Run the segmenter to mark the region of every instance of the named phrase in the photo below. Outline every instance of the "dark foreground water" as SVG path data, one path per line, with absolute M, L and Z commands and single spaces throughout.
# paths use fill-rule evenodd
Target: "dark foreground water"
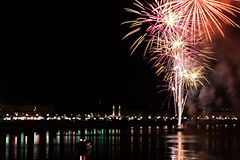
M 196 160 L 200 159 L 207 160 L 223 160 L 227 159 L 240 160 L 240 126 L 232 124 L 233 125 L 197 125 L 189 126 L 183 131 L 177 131 L 170 126 L 143 126 L 120 128 L 95 128 L 68 130 L 56 130 L 34 131 L 36 130 L 22 131 L 0 132 L 0 159 L 10 160 L 15 159 L 45 160 L 43 159 L 56 160 L 64 159 L 68 160 L 74 159 L 83 160 L 154 160 L 170 159 L 175 160 L 191 159 Z M 93 148 L 83 155 L 76 156 L 75 151 L 75 146 L 81 137 L 93 142 Z

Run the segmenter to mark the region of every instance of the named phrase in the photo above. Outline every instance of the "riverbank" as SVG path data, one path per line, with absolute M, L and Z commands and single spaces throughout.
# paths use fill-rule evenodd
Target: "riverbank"
M 42 120 L 37 121 L 35 120 L 27 120 L 25 121 L 0 121 L 0 126 L 1 130 L 24 130 L 33 129 L 37 130 L 54 129 L 65 129 L 86 128 L 120 128 L 125 127 L 123 128 L 134 126 L 174 126 L 177 124 L 177 120 L 157 120 L 153 121 L 147 120 L 134 120 L 130 121 L 124 120 L 102 121 L 93 120 L 85 121 L 67 121 L 63 120 L 59 121 L 55 121 L 51 120 L 52 121 Z M 204 125 L 217 125 L 215 124 L 222 125 L 240 125 L 240 120 L 187 120 L 182 122 L 187 126 Z

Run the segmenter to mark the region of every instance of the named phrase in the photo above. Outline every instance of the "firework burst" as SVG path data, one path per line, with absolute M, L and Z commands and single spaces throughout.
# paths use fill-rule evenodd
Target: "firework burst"
M 147 3 L 146 6 L 145 6 L 138 1 L 137 0 L 133 3 L 136 8 L 136 9 L 125 8 L 126 11 L 129 12 L 139 15 L 136 19 L 124 22 L 121 24 L 130 24 L 130 27 L 128 27 L 132 30 L 122 38 L 124 39 L 133 34 L 140 31 L 142 28 L 146 28 L 145 29 L 142 35 L 140 35 L 132 45 L 130 49 L 131 49 L 133 54 L 136 49 L 142 42 L 147 41 L 146 49 L 145 50 L 144 54 L 153 47 L 153 44 L 157 44 L 158 49 L 159 48 L 161 43 L 162 43 L 162 40 L 168 37 L 173 33 L 178 32 L 184 33 L 183 31 L 188 29 L 183 27 L 181 20 L 183 19 L 180 14 L 169 9 L 171 7 L 163 1 L 159 1 L 155 0 L 153 4 Z
M 190 27 L 192 35 L 196 35 L 194 34 L 199 32 L 204 35 L 207 39 L 207 40 L 212 41 L 212 35 L 218 32 L 224 37 L 223 24 L 231 25 L 231 26 L 240 28 L 239 24 L 237 24 L 233 19 L 232 21 L 231 17 L 237 17 L 237 13 L 240 13 L 240 8 L 233 5 L 218 1 L 219 0 L 173 0 L 164 5 L 168 6 L 172 6 L 168 8 L 171 12 L 173 10 L 182 15 L 183 19 L 182 27 Z M 238 2 L 240 1 L 236 0 L 234 1 Z
M 238 27 L 240 26 L 227 16 L 229 15 L 234 16 L 240 12 L 240 8 L 221 2 L 213 0 L 156 0 L 152 3 L 147 3 L 144 5 L 138 1 L 135 0 L 134 5 L 136 9 L 125 8 L 126 11 L 137 15 L 136 19 L 122 23 L 123 24 L 130 24 L 131 31 L 123 37 L 123 39 L 135 33 L 140 33 L 140 35 L 131 46 L 132 54 L 141 43 L 146 42 L 146 47 L 144 52 L 144 56 L 149 50 L 151 54 L 149 62 L 153 62 L 153 66 L 156 70 L 156 75 L 164 74 L 164 79 L 168 84 L 168 89 L 172 94 L 174 98 L 175 111 L 177 108 L 178 118 L 178 125 L 181 125 L 181 119 L 188 93 L 193 89 L 197 89 L 199 85 L 204 85 L 204 81 L 208 81 L 205 75 L 206 71 L 210 69 L 209 65 L 211 60 L 214 59 L 210 47 L 208 47 L 207 42 L 212 41 L 212 33 L 219 32 L 224 38 L 224 33 L 222 27 L 223 23 Z

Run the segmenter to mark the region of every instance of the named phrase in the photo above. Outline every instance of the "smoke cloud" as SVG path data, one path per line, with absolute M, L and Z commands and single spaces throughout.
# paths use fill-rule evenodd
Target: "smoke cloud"
M 220 110 L 227 109 L 234 112 L 236 111 L 240 112 L 240 42 L 240 32 L 236 29 L 231 32 L 224 38 L 219 38 L 214 42 L 215 46 L 213 50 L 214 50 L 215 54 L 217 60 L 213 66 L 213 71 L 209 73 L 207 77 L 210 83 L 191 94 L 188 99 L 186 105 L 190 114 L 192 114 L 199 110 L 202 111 L 211 112 L 214 110 Z

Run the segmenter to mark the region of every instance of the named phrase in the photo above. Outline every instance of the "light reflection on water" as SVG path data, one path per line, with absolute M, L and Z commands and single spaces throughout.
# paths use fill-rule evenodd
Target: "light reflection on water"
M 199 154 L 201 153 L 196 152 L 196 150 L 192 149 L 188 149 L 187 146 L 196 145 L 197 145 L 200 143 L 200 139 L 195 135 L 184 135 L 183 132 L 177 132 L 177 134 L 169 136 L 166 136 L 167 139 L 166 142 L 169 146 L 168 148 L 170 149 L 170 156 L 172 160 L 176 160 L 191 159 L 204 159 L 205 156 L 205 159 L 207 155 Z
M 11 132 L 0 133 L 0 151 L 1 155 L 0 159 L 10 160 L 13 159 L 19 159 L 23 160 L 32 159 L 36 160 L 49 159 L 49 160 L 56 159 L 58 160 L 63 159 L 84 160 L 101 159 L 124 160 L 130 159 L 147 160 L 156 160 L 167 159 L 176 160 L 193 159 L 197 160 L 204 159 L 211 159 L 215 160 L 228 159 L 238 159 L 238 153 L 239 151 L 237 145 L 240 144 L 240 127 L 235 125 L 235 126 L 216 125 L 200 126 L 199 125 L 182 131 L 176 131 L 170 126 L 136 126 L 128 128 L 123 128 L 119 129 L 113 128 L 93 128 L 69 130 L 62 130 L 29 131 Z M 82 137 L 93 142 L 93 148 L 83 155 L 75 155 L 76 144 Z

